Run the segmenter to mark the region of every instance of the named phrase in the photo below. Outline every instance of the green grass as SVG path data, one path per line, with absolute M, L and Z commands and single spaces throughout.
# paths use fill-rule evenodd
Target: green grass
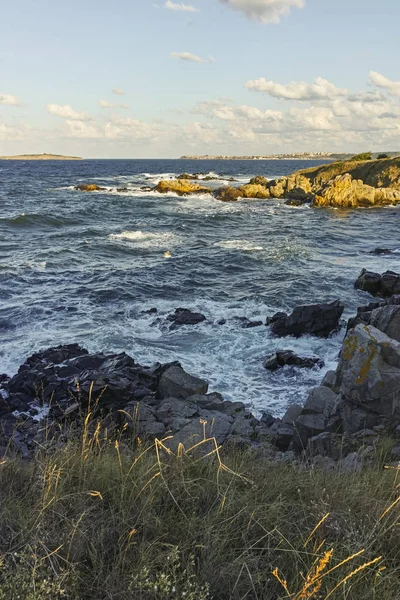
M 0 466 L 0 600 L 59 600 L 168 600 L 172 599 L 207 600 L 281 600 L 285 599 L 398 600 L 400 588 L 400 507 L 397 469 L 383 469 L 381 457 L 374 468 L 358 473 L 323 471 L 273 461 L 236 448 L 215 453 L 214 441 L 209 441 L 186 453 L 181 447 L 176 456 L 168 452 L 161 445 L 145 447 L 133 440 L 117 443 L 84 436 L 58 449 L 39 451 L 33 462 L 8 458 Z

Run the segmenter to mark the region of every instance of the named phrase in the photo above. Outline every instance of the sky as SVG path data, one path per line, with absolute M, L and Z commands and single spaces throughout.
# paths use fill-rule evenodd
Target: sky
M 3 5 L 0 23 L 0 155 L 46 152 L 96 158 L 174 158 L 186 154 L 256 155 L 261 154 L 326 151 L 356 152 L 367 151 L 400 151 L 400 91 L 399 45 L 400 0 L 211 0 L 56 0 L 14 0 Z

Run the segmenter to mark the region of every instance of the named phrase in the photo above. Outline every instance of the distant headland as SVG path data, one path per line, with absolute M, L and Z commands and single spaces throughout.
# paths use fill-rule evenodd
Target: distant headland
M 185 155 L 180 157 L 181 160 L 330 160 L 334 161 L 341 160 L 348 160 L 354 155 L 350 153 L 316 152 L 304 152 L 302 153 L 274 154 L 270 155 L 237 156 L 221 155 L 216 156 L 210 155 L 205 155 L 201 156 L 195 155 Z M 388 152 L 387 155 L 391 157 L 398 156 L 399 152 Z M 378 153 L 372 154 L 373 158 L 377 157 Z
M 39 160 L 84 160 L 80 157 L 49 154 L 44 153 L 42 154 L 30 154 L 11 156 L 0 156 L 0 160 L 30 160 L 34 161 Z

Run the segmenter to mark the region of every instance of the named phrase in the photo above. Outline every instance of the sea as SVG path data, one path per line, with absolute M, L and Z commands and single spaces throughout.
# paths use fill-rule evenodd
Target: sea
M 262 161 L 106 160 L 78 161 L 0 161 L 0 373 L 14 374 L 31 353 L 51 346 L 77 342 L 92 352 L 126 352 L 143 365 L 178 360 L 188 372 L 208 379 L 211 391 L 219 391 L 227 399 L 244 402 L 258 414 L 267 411 L 279 416 L 293 402 L 303 402 L 310 388 L 320 383 L 327 370 L 335 368 L 344 334 L 344 328 L 326 341 L 309 336 L 298 338 L 274 338 L 267 327 L 243 328 L 241 317 L 263 322 L 277 311 L 291 312 L 297 305 L 340 299 L 345 303 L 344 319 L 354 314 L 357 306 L 370 302 L 368 294 L 354 289 L 354 282 L 362 267 L 380 272 L 400 269 L 400 208 L 341 210 L 286 206 L 282 200 L 246 200 L 226 204 L 206 195 L 181 197 L 172 194 L 164 195 L 140 189 L 183 173 L 200 173 L 218 178 L 208 183 L 213 187 L 244 183 L 257 174 L 274 179 L 321 162 L 286 160 Z M 289 369 L 271 373 L 263 368 L 264 358 L 279 349 L 291 349 L 303 356 L 316 355 L 325 361 L 324 369 Z M 177 308 L 186 308 L 203 313 L 207 320 L 195 326 L 185 326 L 171 331 L 165 318 Z M 109 190 L 84 194 L 73 187 L 81 183 L 95 183 Z M 371 253 L 377 246 L 393 249 L 394 254 L 377 256 Z M 157 314 L 147 312 L 155 307 Z

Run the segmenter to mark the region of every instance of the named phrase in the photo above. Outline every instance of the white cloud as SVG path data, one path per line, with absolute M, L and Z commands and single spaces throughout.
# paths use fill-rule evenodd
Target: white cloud
M 48 113 L 62 118 L 72 120 L 83 121 L 90 120 L 90 117 L 84 113 L 78 113 L 69 105 L 48 104 L 46 107 Z
M 218 0 L 230 8 L 241 12 L 250 19 L 259 21 L 263 23 L 279 23 L 282 16 L 283 17 L 289 15 L 292 7 L 299 8 L 303 8 L 305 4 L 304 0 Z
M 113 94 L 118 95 L 125 95 L 126 92 L 124 90 L 117 88 L 113 88 L 112 90 Z
M 19 129 L 13 126 L 8 125 L 0 122 L 0 141 L 13 141 L 20 140 L 24 138 L 23 132 Z
M 249 90 L 268 94 L 276 98 L 281 99 L 305 101 L 324 99 L 331 99 L 338 96 L 344 96 L 348 94 L 348 90 L 339 88 L 332 83 L 325 79 L 319 77 L 311 84 L 304 82 L 294 82 L 284 85 L 272 81 L 268 81 L 264 78 L 249 81 L 244 85 Z
M 168 9 L 174 11 L 190 12 L 191 13 L 200 12 L 200 10 L 191 5 L 189 5 L 182 3 L 174 3 L 169 0 L 166 0 L 164 7 Z
M 186 61 L 198 63 L 214 63 L 215 60 L 211 55 L 208 60 L 202 58 L 196 55 L 189 52 L 171 52 L 171 57 Z
M 389 79 L 377 72 L 371 70 L 370 75 L 370 81 L 376 86 L 387 90 L 389 94 L 396 96 L 400 96 L 400 81 L 393 81 Z
M 69 137 L 81 139 L 98 139 L 103 137 L 103 133 L 100 127 L 93 124 L 82 121 L 76 120 L 66 120 L 65 122 L 67 127 L 66 136 Z
M 16 97 L 10 94 L 0 94 L 0 105 L 14 106 L 18 107 L 22 106 L 22 102 Z
M 111 103 L 105 100 L 101 100 L 100 103 L 100 108 L 106 109 L 115 108 L 125 109 L 129 109 L 129 105 L 127 104 L 119 103 Z
M 158 124 L 148 123 L 138 120 L 130 118 L 122 118 L 115 116 L 107 122 L 104 127 L 104 137 L 110 139 L 124 139 L 133 141 L 152 142 L 157 138 L 161 136 L 165 133 L 163 127 Z

